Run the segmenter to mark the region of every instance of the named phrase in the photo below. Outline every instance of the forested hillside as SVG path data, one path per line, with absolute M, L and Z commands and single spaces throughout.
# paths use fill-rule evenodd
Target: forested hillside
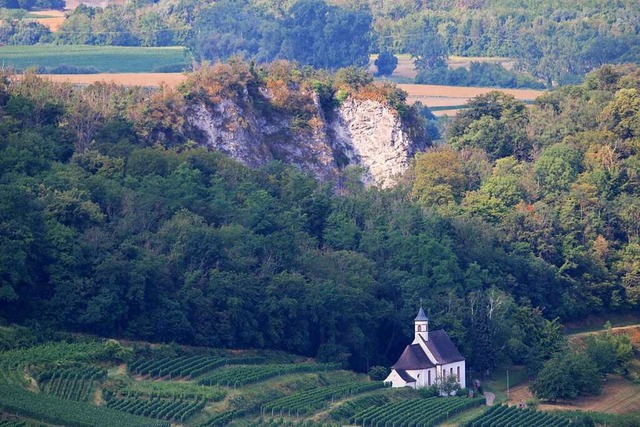
M 266 347 L 319 357 L 321 361 L 348 361 L 356 370 L 392 361 L 406 342 L 420 298 L 434 328 L 445 327 L 474 368 L 493 368 L 499 355 L 535 368 L 561 344 L 559 323 L 550 319 L 572 320 L 589 313 L 637 308 L 640 271 L 639 195 L 640 73 L 637 67 L 605 67 L 588 77 L 584 84 L 547 94 L 530 107 L 497 92 L 476 99 L 449 125 L 445 144 L 417 157 L 414 168 L 395 189 L 363 188 L 356 170 L 347 169 L 337 182 L 319 182 L 278 161 L 254 170 L 194 144 L 179 113 L 190 96 L 233 94 L 234 86 L 207 86 L 202 83 L 223 81 L 197 74 L 180 90 L 148 91 L 96 84 L 82 89 L 49 83 L 29 74 L 21 80 L 4 78 L 0 98 L 0 312 L 5 321 L 114 336 L 221 347 Z M 328 92 L 337 103 L 340 92 Z
M 58 31 L 52 32 L 41 24 L 25 19 L 7 19 L 0 25 L 0 43 L 21 45 L 44 43 L 135 46 L 167 46 L 178 45 L 188 47 L 196 61 L 219 61 L 237 55 L 259 63 L 285 59 L 332 70 L 350 65 L 365 66 L 369 61 L 369 54 L 378 53 L 411 54 L 420 73 L 418 81 L 423 83 L 444 82 L 455 84 L 482 82 L 491 85 L 528 86 L 542 83 L 548 86 L 579 82 L 586 73 L 606 63 L 638 62 L 640 58 L 639 24 L 640 6 L 636 0 L 605 1 L 537 0 L 441 0 L 429 1 L 403 0 L 222 0 L 213 2 L 160 0 L 142 0 L 100 8 L 80 6 L 70 14 Z M 495 64 L 488 69 L 474 68 L 471 77 L 456 74 L 446 76 L 446 55 L 510 57 L 516 61 L 516 70 L 525 74 L 514 74 Z M 166 64 L 170 68 L 182 64 Z

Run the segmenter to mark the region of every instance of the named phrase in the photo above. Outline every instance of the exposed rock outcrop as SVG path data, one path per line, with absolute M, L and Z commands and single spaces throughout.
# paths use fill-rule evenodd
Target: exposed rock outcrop
M 349 97 L 338 106 L 325 114 L 316 95 L 312 92 L 301 95 L 308 100 L 299 114 L 294 110 L 285 109 L 262 111 L 246 100 L 224 99 L 215 104 L 195 103 L 190 107 L 189 122 L 202 136 L 202 143 L 221 151 L 249 166 L 259 166 L 275 159 L 294 165 L 323 180 L 336 178 L 342 168 L 350 165 L 363 167 L 366 171 L 363 177 L 364 183 L 388 187 L 393 185 L 397 176 L 406 171 L 410 159 L 425 146 L 411 140 L 399 114 L 387 104 L 379 101 Z M 270 100 L 270 93 L 262 91 L 265 101 Z
M 341 148 L 352 164 L 364 166 L 367 171 L 364 182 L 377 184 L 386 187 L 393 185 L 396 177 L 406 171 L 409 161 L 418 150 L 425 149 L 413 142 L 405 131 L 398 114 L 387 105 L 374 100 L 366 100 L 348 99 L 338 109 L 334 119 L 329 125 L 333 134 L 332 146 Z

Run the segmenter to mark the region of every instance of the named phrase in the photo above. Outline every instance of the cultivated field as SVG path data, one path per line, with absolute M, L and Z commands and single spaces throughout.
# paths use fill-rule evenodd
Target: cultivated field
M 450 115 L 455 115 L 456 109 L 446 109 L 441 107 L 461 107 L 471 98 L 496 90 L 512 95 L 517 99 L 524 101 L 532 101 L 545 92 L 540 90 L 520 89 L 503 89 L 470 87 L 406 84 L 397 85 L 408 93 L 408 102 L 411 103 L 418 101 L 429 107 L 434 107 L 438 109 L 433 113 L 437 116 Z
M 57 31 L 64 21 L 66 19 L 65 12 L 57 10 L 44 10 L 42 11 L 38 11 L 30 12 L 30 14 L 35 16 L 34 20 L 48 27 L 52 31 Z
M 10 66 L 21 70 L 34 66 L 51 68 L 66 65 L 78 67 L 93 67 L 102 72 L 118 72 L 122 73 L 147 72 L 151 70 L 159 70 L 164 67 L 171 66 L 187 66 L 190 62 L 185 49 L 181 47 L 130 47 L 108 46 L 68 45 L 35 45 L 31 46 L 0 46 L 0 61 L 5 67 Z
M 41 76 L 56 82 L 68 82 L 76 84 L 91 84 L 97 82 L 111 82 L 122 85 L 129 86 L 138 86 L 157 87 L 164 83 L 172 87 L 174 87 L 185 81 L 186 75 L 182 73 L 99 73 L 97 74 L 54 74 Z
M 434 114 L 437 116 L 452 115 L 470 99 L 477 96 L 497 89 L 493 88 L 461 87 L 431 85 L 399 84 L 397 85 L 408 93 L 408 103 L 419 101 L 425 105 L 435 108 Z M 114 82 L 118 84 L 137 86 L 158 86 L 163 82 L 171 86 L 176 86 L 185 80 L 186 76 L 181 73 L 124 73 L 122 74 L 100 74 L 78 75 L 47 75 L 46 77 L 54 81 L 62 82 L 66 81 L 78 84 L 90 84 L 97 81 Z M 517 89 L 504 89 L 500 91 L 513 95 L 518 99 L 525 101 L 532 101 L 545 91 Z

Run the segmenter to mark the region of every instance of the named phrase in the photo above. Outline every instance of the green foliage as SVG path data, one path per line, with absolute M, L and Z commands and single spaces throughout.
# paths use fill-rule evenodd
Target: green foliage
M 433 149 L 417 156 L 415 166 L 415 179 L 413 185 L 412 193 L 419 203 L 426 206 L 439 205 L 445 205 L 460 200 L 467 185 L 464 169 L 463 161 L 458 153 L 450 148 L 442 147 L 443 148 Z
M 385 379 L 388 375 L 389 371 L 386 367 L 382 366 L 373 366 L 369 371 L 369 377 L 374 381 L 381 381 Z
M 631 362 L 633 358 L 633 347 L 627 334 L 614 334 L 611 330 L 611 325 L 609 324 L 606 332 L 600 334 L 588 336 L 585 340 L 585 345 L 584 352 L 590 357 L 597 367 L 599 372 L 603 377 L 610 373 L 616 373 L 627 374 Z
M 467 102 L 467 108 L 457 115 L 450 128 L 451 142 L 458 147 L 473 147 L 483 149 L 493 160 L 514 155 L 520 159 L 527 158 L 531 149 L 530 142 L 525 132 L 525 127 L 528 121 L 528 116 L 525 105 L 511 96 L 494 91 L 485 95 L 481 95 Z
M 437 385 L 431 385 L 431 386 L 420 388 L 418 391 L 420 397 L 425 399 L 432 398 L 440 396 L 440 391 Z
M 419 84 L 428 84 L 458 86 L 492 87 L 505 88 L 521 88 L 544 89 L 546 85 L 526 74 L 506 70 L 501 64 L 495 64 L 487 62 L 473 62 L 472 60 L 468 70 L 463 67 L 452 69 L 445 66 L 429 70 L 420 71 L 414 81 Z
M 576 353 L 566 352 L 557 354 L 551 359 L 545 363 L 534 382 L 531 383 L 530 388 L 536 397 L 554 401 L 558 399 L 574 399 L 581 395 L 595 395 L 600 394 L 602 387 L 602 381 L 597 367 L 592 359 L 584 352 Z
M 381 76 L 390 76 L 396 68 L 398 63 L 398 58 L 389 51 L 385 51 L 380 53 L 376 59 L 375 58 L 374 64 L 377 68 L 377 74 Z
M 0 41 L 3 45 L 24 46 L 50 42 L 51 38 L 51 31 L 45 26 L 37 22 L 22 20 L 4 20 L 0 25 Z
M 434 23 L 425 19 L 417 28 L 413 28 L 421 35 L 418 37 L 412 37 L 405 41 L 405 49 L 407 53 L 411 54 L 412 59 L 414 59 L 415 66 L 418 71 L 429 71 L 445 67 L 448 56 L 448 49 L 443 40 L 436 30 Z

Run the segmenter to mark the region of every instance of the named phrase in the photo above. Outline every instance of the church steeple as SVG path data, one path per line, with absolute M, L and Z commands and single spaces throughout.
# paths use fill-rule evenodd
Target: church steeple
M 415 334 L 414 343 L 420 341 L 420 338 L 422 338 L 426 341 L 428 341 L 428 324 L 429 320 L 424 311 L 421 305 L 417 316 L 414 320 L 415 328 Z

